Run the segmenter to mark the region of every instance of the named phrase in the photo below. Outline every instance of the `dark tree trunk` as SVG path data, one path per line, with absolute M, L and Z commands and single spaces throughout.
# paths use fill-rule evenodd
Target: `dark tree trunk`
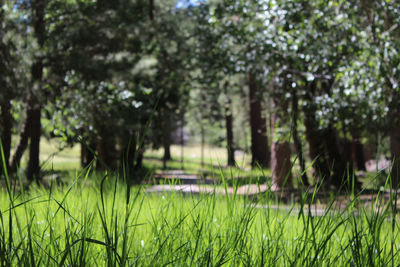
M 351 154 L 351 147 L 348 141 L 344 140 L 345 148 L 341 154 L 339 147 L 339 143 L 337 139 L 337 134 L 335 129 L 331 125 L 329 127 L 323 130 L 323 139 L 325 143 L 325 147 L 327 155 L 330 172 L 330 178 L 328 179 L 328 183 L 335 186 L 337 189 L 342 187 L 347 188 L 351 188 L 351 179 L 353 179 L 354 172 L 352 163 Z
M 397 189 L 399 187 L 400 183 L 400 134 L 399 136 L 400 130 L 400 126 L 397 125 L 397 126 L 393 128 L 390 132 L 390 145 L 392 161 L 391 177 L 392 179 L 392 187 Z
M 169 111 L 166 108 L 163 113 L 164 119 L 162 126 L 163 133 L 162 134 L 162 140 L 164 152 L 163 159 L 163 169 L 166 169 L 168 160 L 171 160 L 171 154 L 170 150 L 171 140 L 171 123 Z
M 116 150 L 115 139 L 113 134 L 110 130 L 110 127 L 105 125 L 101 124 L 97 126 L 98 135 L 97 144 L 97 148 L 96 148 L 98 155 L 102 162 L 97 162 L 96 168 L 103 171 L 109 169 L 115 169 L 115 155 L 116 153 L 115 148 Z
M 272 182 L 273 186 L 277 189 L 288 188 L 292 187 L 292 183 L 291 164 L 290 158 L 291 154 L 289 142 L 285 141 L 273 141 L 271 147 L 271 160 Z
M 284 188 L 292 188 L 291 159 L 290 161 L 291 153 L 289 141 L 290 140 L 289 131 L 289 122 L 288 103 L 283 94 L 286 90 L 286 80 L 283 84 L 283 88 L 273 88 L 271 93 L 272 97 L 272 113 L 270 117 L 271 129 L 271 141 L 272 139 L 271 148 L 271 161 L 272 181 L 273 189 L 278 190 Z
M 391 129 L 389 130 L 390 146 L 392 165 L 391 171 L 392 187 L 396 189 L 400 186 L 400 120 L 397 115 L 400 113 L 394 112 L 392 111 L 396 110 L 397 112 L 397 107 L 392 107 L 391 113 L 390 116 L 390 121 Z
M 169 112 L 166 109 L 164 112 L 163 132 L 163 142 L 164 154 L 163 158 L 164 168 L 166 168 L 166 164 L 168 160 L 171 160 L 171 154 L 170 150 L 171 142 L 171 121 Z
M 181 119 L 180 140 L 181 148 L 181 168 L 183 171 L 184 167 L 184 132 L 185 118 L 185 114 L 184 110 L 182 110 Z
M 228 166 L 235 166 L 235 156 L 234 158 L 235 150 L 234 146 L 233 129 L 233 119 L 231 105 L 231 99 L 226 94 L 226 99 L 225 114 L 226 128 L 227 140 L 227 144 Z
M 95 158 L 93 153 L 96 149 L 96 144 L 92 141 L 94 140 L 89 140 L 85 143 L 87 144 L 81 143 L 81 166 L 83 167 L 87 167 Z
M 120 157 L 120 170 L 122 174 L 123 177 L 130 181 L 134 180 L 135 176 L 135 157 L 137 157 L 136 137 L 135 134 L 130 134 L 129 131 L 125 131 L 125 132 L 122 136 L 121 141 L 122 143 L 120 144 L 121 150 L 119 151 Z
M 81 143 L 81 150 L 80 157 L 81 167 L 86 167 L 88 162 L 87 161 L 87 156 L 89 153 L 89 152 L 85 144 Z
M 154 19 L 154 0 L 149 0 L 149 17 L 152 22 Z
M 9 100 L 5 100 L 1 105 L 1 120 L 2 126 L 1 141 L 4 153 L 4 158 L 7 170 L 10 166 L 10 161 L 9 163 L 10 157 L 11 146 L 12 136 L 12 121 L 11 108 L 11 104 Z M 1 160 L 0 161 L 0 171 L 2 170 L 3 164 Z M 0 172 L 0 176 L 2 173 L 4 172 Z
M 352 155 L 353 161 L 356 165 L 358 170 L 361 171 L 366 171 L 366 169 L 365 162 L 366 162 L 364 154 L 364 148 L 362 143 L 361 142 L 360 134 L 358 130 L 353 130 L 352 133 L 352 146 L 351 144 L 352 150 Z
M 308 181 L 307 172 L 306 174 L 305 160 L 303 152 L 303 148 L 302 143 L 299 137 L 298 128 L 297 121 L 298 123 L 298 100 L 295 89 L 292 92 L 292 111 L 293 129 L 293 133 L 292 131 L 294 145 L 296 150 L 297 156 L 299 162 L 301 173 L 301 179 L 302 183 L 305 187 L 310 185 Z
M 267 135 L 266 122 L 262 115 L 261 100 L 261 95 L 255 80 L 254 74 L 250 73 L 248 75 L 249 94 L 250 108 L 250 117 L 251 139 L 252 166 L 254 167 L 258 165 L 262 167 L 268 167 L 269 163 L 269 151 Z
M 29 157 L 27 177 L 28 181 L 33 181 L 40 182 L 40 157 L 39 159 L 40 152 L 40 148 L 41 126 L 41 106 L 37 103 L 33 107 L 31 111 L 31 125 L 30 140 Z
M 26 103 L 26 116 L 19 135 L 19 142 L 17 146 L 16 150 L 13 156 L 11 164 L 11 168 L 10 168 L 12 172 L 16 172 L 18 167 L 20 167 L 20 165 L 21 159 L 28 145 L 29 137 L 30 137 L 32 121 L 31 117 L 32 113 L 31 108 L 32 110 L 32 99 L 31 101 L 32 96 L 28 95 Z
M 145 150 L 142 146 L 141 148 L 138 148 L 136 159 L 135 166 L 135 170 L 138 170 L 142 168 L 143 164 L 143 159 Z
M 339 150 L 339 145 L 336 131 L 331 125 L 324 129 L 318 129 L 318 123 L 315 116 L 316 108 L 312 100 L 313 96 L 312 96 L 315 83 L 310 84 L 308 95 L 306 96 L 307 104 L 304 109 L 305 118 L 306 136 L 309 146 L 310 157 L 314 162 L 314 176 L 321 181 L 322 178 L 325 184 L 333 185 L 337 188 L 341 188 L 343 186 L 349 188 L 350 184 L 346 183 L 353 178 L 353 170 L 351 162 L 351 155 L 348 148 L 341 153 Z M 355 182 L 358 186 L 357 181 Z
M 285 137 L 275 136 L 277 133 L 273 132 L 273 136 L 271 137 L 273 141 L 271 145 L 271 163 L 272 179 L 272 183 L 274 190 L 278 190 L 284 188 L 284 187 L 288 188 L 292 187 L 291 161 L 290 160 L 291 153 L 290 149 L 290 145 L 288 141 Z M 279 121 L 279 111 L 275 111 L 271 118 L 272 124 L 272 129 L 275 130 L 275 123 Z
M 41 92 L 43 79 L 43 62 L 41 56 L 38 56 L 35 60 L 31 68 L 32 79 L 32 83 L 34 87 L 31 91 L 32 92 L 31 101 L 28 101 L 31 105 L 27 110 L 31 113 L 27 117 L 31 119 L 30 138 L 30 144 L 28 168 L 27 177 L 29 181 L 34 181 L 39 182 L 40 178 L 40 155 L 41 121 L 41 104 L 37 95 Z M 45 40 L 45 12 L 46 0 L 37 0 L 32 2 L 32 7 L 33 13 L 32 20 L 35 37 L 41 50 L 43 49 Z
M 325 153 L 324 144 L 324 140 L 320 130 L 318 128 L 318 123 L 315 116 L 316 112 L 316 108 L 313 99 L 315 88 L 314 89 L 315 84 L 311 83 L 307 88 L 307 93 L 305 97 L 306 103 L 303 108 L 304 116 L 304 120 L 306 139 L 309 145 L 309 157 L 313 163 L 314 177 L 321 182 L 324 179 L 328 179 L 330 175 L 330 171 L 329 167 Z
M 133 132 L 126 131 L 121 141 L 120 147 L 123 149 L 120 151 L 120 161 L 121 171 L 123 175 L 128 181 L 136 183 L 136 182 L 141 181 L 142 177 L 140 175 L 140 170 L 142 167 L 144 148 L 139 146 L 138 141 L 140 141 L 140 135 L 138 138 L 137 133 Z
M 3 83 L 4 82 L 3 78 L 0 78 L 3 91 L 1 95 L 2 97 L 0 105 L 0 111 L 1 109 L 0 118 L 0 139 L 2 144 L 2 148 L 4 153 L 4 161 L 7 171 L 9 170 L 10 166 L 10 155 L 12 135 L 12 123 L 13 121 L 11 113 L 10 93 L 12 89 L 9 87 L 7 82 Z M 4 23 L 5 17 L 5 12 L 6 12 L 4 8 L 0 8 L 0 57 L 2 61 L 0 66 L 2 73 L 5 77 L 10 76 L 15 79 L 11 68 L 9 68 L 9 62 L 11 59 L 9 48 L 10 44 L 6 42 L 4 38 L 7 30 L 6 27 L 6 23 Z M 3 160 L 0 154 L 0 177 L 3 173 Z M 5 1 L 0 1 L 0 6 L 4 5 Z
M 201 132 L 201 167 L 204 167 L 204 154 L 205 138 L 205 131 L 203 123 L 203 120 L 201 120 L 201 127 L 200 125 L 201 129 L 200 128 Z

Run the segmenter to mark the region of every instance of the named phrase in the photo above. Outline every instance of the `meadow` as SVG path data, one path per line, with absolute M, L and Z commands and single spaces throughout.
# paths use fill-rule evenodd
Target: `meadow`
M 32 186 L 27 190 L 16 182 L 7 180 L 0 192 L 0 266 L 223 266 L 398 266 L 400 262 L 399 247 L 399 220 L 397 214 L 396 191 L 390 192 L 388 201 L 382 202 L 379 194 L 370 206 L 357 205 L 362 195 L 354 193 L 343 209 L 337 209 L 333 201 L 327 203 L 322 213 L 314 213 L 317 189 L 311 194 L 305 194 L 295 203 L 282 203 L 272 194 L 268 192 L 255 196 L 221 195 L 214 193 L 198 195 L 174 193 L 146 194 L 146 185 L 130 186 L 124 178 L 114 174 L 102 175 L 93 173 L 89 168 L 69 172 L 70 177 L 64 185 Z M 227 184 L 223 183 L 218 186 L 227 188 Z

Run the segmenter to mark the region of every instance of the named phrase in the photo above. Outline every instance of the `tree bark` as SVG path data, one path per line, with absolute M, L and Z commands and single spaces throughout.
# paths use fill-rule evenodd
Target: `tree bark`
M 183 109 L 181 112 L 181 123 L 180 136 L 181 154 L 181 168 L 183 171 L 184 167 L 184 133 L 185 117 L 185 113 Z
M 171 154 L 170 150 L 171 140 L 171 122 L 170 115 L 168 111 L 169 110 L 164 110 L 164 114 L 163 131 L 163 146 L 164 150 L 163 163 L 163 168 L 166 169 L 168 160 L 171 160 Z
M 149 0 L 149 17 L 152 22 L 154 19 L 154 0 Z
M 41 104 L 38 98 L 38 95 L 42 89 L 43 75 L 43 60 L 41 56 L 38 56 L 35 60 L 31 68 L 32 80 L 33 87 L 31 91 L 31 101 L 28 101 L 32 105 L 27 109 L 30 114 L 26 117 L 31 119 L 30 138 L 30 142 L 29 157 L 27 177 L 29 181 L 34 181 L 39 182 L 40 178 L 40 149 L 41 127 Z M 41 50 L 43 49 L 45 40 L 45 8 L 47 1 L 45 0 L 37 0 L 32 2 L 32 20 L 35 37 Z
M 28 145 L 28 143 L 30 135 L 32 122 L 31 115 L 32 102 L 31 98 L 32 98 L 31 94 L 29 94 L 26 101 L 26 116 L 24 122 L 20 131 L 19 140 L 17 147 L 12 159 L 11 166 L 11 172 L 16 172 L 17 170 L 20 166 L 21 159 Z
M 81 165 L 83 168 L 88 166 L 95 158 L 93 153 L 96 149 L 96 146 L 93 140 L 87 140 L 87 144 L 81 143 Z M 89 147 L 89 148 L 87 147 L 88 145 Z
M 203 123 L 203 120 L 201 120 L 201 127 L 200 125 L 201 129 L 200 128 L 201 132 L 201 167 L 204 167 L 204 154 L 205 138 L 205 131 Z
M 134 180 L 135 176 L 135 157 L 137 157 L 137 153 L 136 148 L 137 150 L 136 138 L 135 134 L 131 134 L 128 130 L 125 130 L 121 137 L 119 147 L 122 149 L 119 151 L 119 155 L 120 165 L 119 163 L 121 173 L 123 177 L 127 179 L 127 181 L 131 181 Z
M 397 125 L 391 129 L 389 134 L 390 136 L 390 146 L 391 154 L 392 166 L 391 171 L 392 187 L 396 189 L 399 187 L 400 183 L 400 134 L 399 136 L 400 130 L 400 125 Z
M 81 150 L 80 157 L 81 167 L 83 168 L 87 166 L 87 156 L 89 152 L 85 144 L 81 143 Z
M 235 151 L 234 145 L 233 130 L 233 118 L 232 114 L 231 101 L 230 97 L 226 95 L 225 117 L 226 125 L 227 145 L 227 150 L 228 160 L 227 162 L 228 166 L 234 166 L 236 165 L 235 160 L 235 155 L 234 157 Z
M 287 91 L 287 83 L 285 80 L 282 88 L 272 88 L 272 113 L 270 117 L 271 129 L 271 138 L 272 142 L 271 147 L 271 160 L 272 182 L 273 189 L 278 190 L 284 188 L 292 188 L 291 159 L 290 161 L 291 153 L 289 141 L 290 140 L 289 129 L 289 123 L 288 102 L 283 93 Z
M 353 170 L 351 162 L 351 155 L 346 154 L 348 149 L 344 153 L 340 153 L 339 148 L 336 131 L 331 125 L 324 129 L 318 129 L 318 123 L 315 117 L 315 108 L 310 101 L 305 108 L 305 116 L 306 138 L 309 144 L 310 159 L 314 161 L 313 168 L 314 166 L 314 177 L 321 181 L 323 180 L 325 184 L 333 185 L 337 188 L 340 188 L 344 186 L 348 188 L 352 185 L 348 183 L 348 178 L 353 179 Z M 349 173 L 350 177 L 347 176 Z
M 272 181 L 273 187 L 276 189 L 288 188 L 292 187 L 292 183 L 291 164 L 290 158 L 291 154 L 289 142 L 285 141 L 273 141 L 271 148 L 271 159 Z
M 316 108 L 313 99 L 315 88 L 315 84 L 311 83 L 306 87 L 307 91 L 305 98 L 306 103 L 303 107 L 305 131 L 306 139 L 308 143 L 309 147 L 309 156 L 313 164 L 313 174 L 314 178 L 322 182 L 322 180 L 329 178 L 330 174 L 330 170 L 325 153 L 324 144 L 324 140 L 320 130 L 318 128 L 318 123 L 315 116 L 316 112 Z
M 262 167 L 269 167 L 269 151 L 267 135 L 266 122 L 265 118 L 262 117 L 261 96 L 253 73 L 250 72 L 248 75 L 249 94 L 250 108 L 250 116 L 251 138 L 251 145 L 252 161 L 251 163 L 253 167 L 259 165 Z
M 40 157 L 39 159 L 40 152 L 40 148 L 41 126 L 41 106 L 37 103 L 32 107 L 30 116 L 31 120 L 30 145 L 29 152 L 29 157 L 27 177 L 28 181 L 34 181 L 39 182 L 41 178 L 40 177 Z
M 330 173 L 330 176 L 327 182 L 331 185 L 333 185 L 337 188 L 351 188 L 351 179 L 353 179 L 354 172 L 351 157 L 351 153 L 349 141 L 344 140 L 346 149 L 341 153 L 339 150 L 339 143 L 337 139 L 337 133 L 333 126 L 329 125 L 326 129 L 323 130 L 323 135 Z
M 12 136 L 12 125 L 11 104 L 10 102 L 7 98 L 1 105 L 1 118 L 2 126 L 1 141 L 4 153 L 4 158 L 7 170 L 10 168 L 10 161 L 9 163 L 10 157 L 11 146 Z M 1 164 L 0 169 L 0 176 L 3 172 L 2 171 L 3 165 L 1 159 L 0 161 Z
M 98 139 L 96 148 L 98 155 L 102 162 L 97 162 L 96 169 L 103 171 L 109 169 L 115 169 L 115 156 L 116 152 L 115 139 L 113 133 L 110 131 L 109 126 L 103 125 L 101 123 L 97 125 Z
M 391 96 L 391 100 L 388 105 L 389 106 L 388 119 L 389 130 L 390 146 L 392 166 L 391 169 L 391 179 L 393 188 L 398 189 L 400 185 L 400 117 L 399 119 L 400 109 L 399 105 L 400 101 L 400 93 L 395 91 L 393 85 L 390 81 L 389 77 L 386 77 L 386 82 L 387 86 L 391 91 L 392 95 Z
M 399 103 L 398 101 L 394 101 L 400 99 L 400 95 L 394 95 L 393 100 L 389 108 L 389 122 L 390 128 L 389 130 L 390 146 L 392 165 L 391 171 L 392 187 L 396 189 L 400 187 L 400 120 L 398 116 L 400 108 L 397 107 L 396 102 Z
M 7 171 L 9 170 L 10 166 L 10 156 L 12 136 L 12 123 L 13 121 L 11 113 L 11 102 L 10 104 L 11 97 L 10 97 L 12 90 L 8 83 L 6 79 L 0 78 L 1 86 L 2 86 L 1 90 L 3 91 L 0 95 L 1 100 L 0 107 L 1 112 L 0 117 L 1 128 L 0 137 L 4 154 L 4 159 Z M 6 33 L 5 23 L 5 9 L 0 7 L 0 57 L 2 61 L 0 67 L 2 71 L 2 75 L 6 77 L 14 75 L 11 68 L 9 65 L 11 58 L 9 48 L 10 44 L 4 41 L 4 37 Z M 0 177 L 3 173 L 3 161 L 0 155 Z M 3 6 L 5 2 L 0 0 L 0 6 Z
M 311 184 L 309 184 L 307 175 L 306 171 L 305 162 L 302 143 L 299 137 L 298 128 L 297 121 L 298 123 L 298 99 L 297 97 L 296 90 L 292 90 L 292 110 L 293 130 L 292 134 L 293 136 L 293 140 L 297 155 L 300 167 L 301 173 L 301 180 L 303 185 L 305 186 L 309 186 Z
M 274 190 L 278 190 L 284 188 L 284 187 L 288 188 L 292 187 L 291 161 L 290 160 L 291 153 L 289 141 L 285 139 L 285 136 L 276 136 L 278 135 L 274 130 L 273 132 L 271 148 L 271 161 L 272 181 L 272 185 Z M 275 130 L 275 126 L 279 126 L 275 124 L 279 121 L 280 112 L 277 111 L 278 107 L 277 106 L 271 118 L 272 124 L 272 129 Z
M 364 148 L 362 143 L 361 142 L 360 134 L 358 130 L 353 130 L 352 133 L 352 146 L 351 144 L 352 150 L 352 155 L 353 161 L 356 165 L 358 170 L 361 171 L 366 171 L 366 169 L 365 162 L 366 162 L 364 154 Z

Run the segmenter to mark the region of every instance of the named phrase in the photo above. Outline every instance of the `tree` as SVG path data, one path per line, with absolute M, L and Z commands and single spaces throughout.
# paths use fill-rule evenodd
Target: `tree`
M 391 171 L 392 185 L 397 188 L 400 184 L 400 124 L 399 115 L 400 92 L 398 86 L 400 79 L 398 67 L 400 60 L 398 53 L 400 46 L 399 38 L 400 34 L 398 25 L 400 21 L 398 15 L 400 9 L 400 5 L 394 1 L 387 1 L 383 2 L 375 1 L 361 1 L 360 5 L 366 16 L 361 18 L 362 25 L 368 26 L 367 30 L 369 42 L 369 49 L 368 54 L 372 55 L 376 57 L 375 65 L 369 64 L 365 66 L 376 67 L 374 73 L 378 74 L 375 82 L 378 88 L 382 88 L 382 98 L 383 102 L 387 108 L 387 112 L 384 113 L 386 120 L 387 129 L 390 141 L 390 148 L 391 158 L 393 163 Z
M 11 113 L 11 100 L 13 97 L 12 89 L 15 79 L 13 72 L 13 58 L 10 52 L 10 50 L 14 44 L 5 42 L 6 38 L 5 38 L 10 26 L 6 14 L 5 9 L 10 7 L 2 1 L 0 1 L 0 72 L 2 73 L 2 77 L 0 77 L 0 88 L 2 89 L 0 93 L 0 138 L 2 147 L 4 154 L 4 159 L 6 168 L 9 168 L 9 161 L 11 149 L 12 133 L 12 124 L 13 119 Z M 0 171 L 1 176 L 3 173 L 3 164 L 1 164 Z

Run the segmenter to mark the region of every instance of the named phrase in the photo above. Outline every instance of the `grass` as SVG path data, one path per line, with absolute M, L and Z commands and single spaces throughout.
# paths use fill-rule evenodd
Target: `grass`
M 271 180 L 271 173 L 269 169 L 256 168 L 252 169 L 250 165 L 250 156 L 245 153 L 240 153 L 236 157 L 236 162 L 237 166 L 234 167 L 226 166 L 226 148 L 205 147 L 205 154 L 203 167 L 201 164 L 200 146 L 184 146 L 184 152 L 183 167 L 182 164 L 180 155 L 181 151 L 181 147 L 177 145 L 172 145 L 171 148 L 172 160 L 168 160 L 166 170 L 179 170 L 183 169 L 186 174 L 191 174 L 203 176 L 210 179 L 214 179 L 218 183 L 222 183 L 221 172 L 229 185 L 235 184 L 240 185 L 248 184 L 250 181 L 254 183 L 265 183 Z M 162 148 L 157 150 L 150 150 L 146 151 L 144 165 L 149 170 L 155 172 L 159 172 L 163 170 L 163 161 L 162 163 L 163 152 Z
M 398 266 L 400 258 L 399 218 L 397 214 L 397 195 L 395 191 L 391 192 L 388 201 L 382 203 L 379 193 L 369 206 L 359 205 L 361 196 L 353 195 L 345 208 L 336 209 L 333 198 L 321 215 L 315 217 L 312 212 L 315 195 L 303 194 L 297 204 L 283 205 L 269 191 L 254 198 L 248 196 L 207 194 L 201 195 L 185 195 L 178 193 L 148 194 L 143 186 L 129 186 L 123 178 L 112 175 L 93 176 L 89 168 L 75 173 L 67 187 L 52 184 L 49 189 L 32 185 L 27 192 L 7 180 L 6 187 L 0 188 L 0 266 L 214 266 Z M 76 150 L 71 150 L 63 158 L 76 154 Z M 192 171 L 196 170 L 198 162 L 193 161 Z M 233 175 L 234 169 L 223 169 Z M 154 159 L 156 167 L 160 160 Z M 50 154 L 52 146 L 48 146 Z
M 107 177 L 87 185 L 88 177 L 83 171 L 69 187 L 32 188 L 27 192 L 0 191 L 0 266 L 43 266 L 196 266 L 330 266 L 397 266 L 400 261 L 399 248 L 399 221 L 391 204 L 369 208 L 356 209 L 350 202 L 345 211 L 328 210 L 321 216 L 313 216 L 307 206 L 306 195 L 299 209 L 283 210 L 273 208 L 276 202 L 268 193 L 259 196 L 257 204 L 246 197 L 217 195 L 145 194 L 142 187 L 127 187 L 125 183 L 115 177 Z
M 56 138 L 49 139 L 41 138 L 40 147 L 40 157 L 42 168 L 45 170 L 70 171 L 72 172 L 81 168 L 80 163 L 80 145 L 76 144 L 72 147 L 64 145 L 66 144 Z M 21 161 L 22 168 L 25 168 L 27 165 L 28 157 L 28 153 L 25 153 Z M 15 136 L 13 139 L 13 144 L 12 155 L 15 151 L 16 145 L 19 138 Z

